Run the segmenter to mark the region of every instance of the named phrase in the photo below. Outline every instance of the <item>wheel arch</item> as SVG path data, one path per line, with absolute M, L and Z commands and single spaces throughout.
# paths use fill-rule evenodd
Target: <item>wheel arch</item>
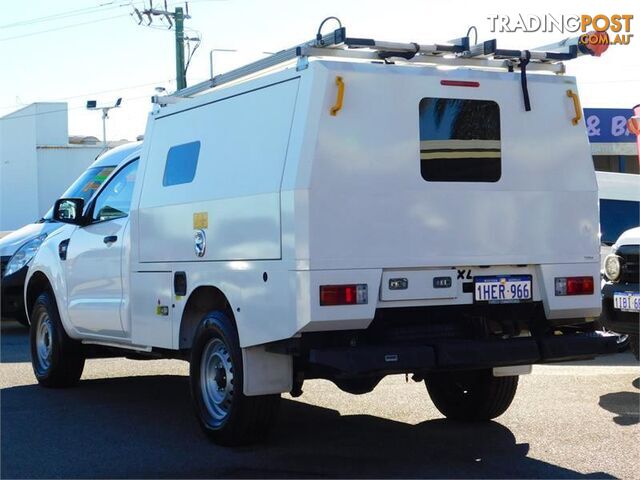
M 180 323 L 178 342 L 179 349 L 182 350 L 191 348 L 196 329 L 204 316 L 209 312 L 217 310 L 224 312 L 232 322 L 237 332 L 237 326 L 232 307 L 226 295 L 217 287 L 210 285 L 201 285 L 194 289 L 189 296 L 183 311 Z
M 41 293 L 46 292 L 50 292 L 54 297 L 55 302 L 55 296 L 52 284 L 46 274 L 39 270 L 37 270 L 30 275 L 25 290 L 25 310 L 30 324 L 31 322 L 31 312 L 36 300 Z

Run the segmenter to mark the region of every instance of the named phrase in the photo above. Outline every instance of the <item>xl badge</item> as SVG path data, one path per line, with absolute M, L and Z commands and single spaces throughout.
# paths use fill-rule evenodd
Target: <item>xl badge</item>
M 197 230 L 194 234 L 194 248 L 195 252 L 198 257 L 204 257 L 206 250 L 206 236 L 205 231 L 201 229 L 202 230 Z

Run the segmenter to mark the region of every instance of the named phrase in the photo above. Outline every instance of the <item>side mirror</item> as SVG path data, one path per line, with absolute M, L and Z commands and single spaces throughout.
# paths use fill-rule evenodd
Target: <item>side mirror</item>
M 53 212 L 53 219 L 60 222 L 78 225 L 84 225 L 84 218 L 82 213 L 84 208 L 84 200 L 81 198 L 62 198 L 64 199 L 59 199 L 55 202 Z

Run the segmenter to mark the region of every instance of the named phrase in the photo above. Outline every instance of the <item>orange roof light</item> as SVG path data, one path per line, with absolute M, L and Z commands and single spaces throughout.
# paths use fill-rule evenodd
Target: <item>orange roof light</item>
M 581 42 L 591 56 L 592 55 L 598 57 L 600 56 L 608 49 L 610 41 L 608 33 L 605 31 L 593 31 L 585 34 L 581 36 Z
M 634 134 L 638 136 L 640 136 L 640 116 L 634 116 L 630 118 L 629 118 L 627 122 L 627 126 L 629 131 Z

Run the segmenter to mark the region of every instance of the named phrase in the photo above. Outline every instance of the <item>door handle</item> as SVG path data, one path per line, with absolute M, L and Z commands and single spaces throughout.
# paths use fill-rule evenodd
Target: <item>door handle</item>
M 103 240 L 105 244 L 108 244 L 113 243 L 117 241 L 117 236 L 115 235 L 111 235 L 109 236 L 105 236 Z

